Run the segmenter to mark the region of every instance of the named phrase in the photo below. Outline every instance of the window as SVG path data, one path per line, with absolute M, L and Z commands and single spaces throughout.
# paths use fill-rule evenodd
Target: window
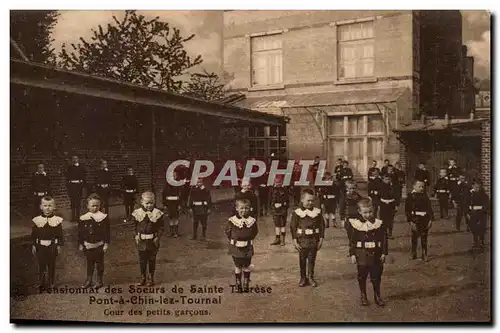
M 383 165 L 384 153 L 384 122 L 383 117 L 379 114 L 371 114 L 367 115 L 354 115 L 329 117 L 329 165 L 336 165 L 337 158 L 343 158 L 349 161 L 350 167 L 355 175 L 359 177 L 366 178 L 368 169 L 371 164 L 372 160 L 377 160 L 379 165 Z
M 248 153 L 250 157 L 266 159 L 272 154 L 279 155 L 282 157 L 286 156 L 287 143 L 286 136 L 286 127 L 281 127 L 280 139 L 281 147 L 278 147 L 278 126 L 271 126 L 265 127 L 261 126 L 259 127 L 252 127 L 248 128 Z
M 249 155 L 253 157 L 259 158 L 263 158 L 265 155 L 265 150 L 266 152 L 265 145 L 265 140 L 250 140 L 249 143 Z
M 278 135 L 278 126 L 270 126 L 270 136 L 275 137 L 279 136 Z M 286 136 L 286 126 L 284 126 L 280 128 L 280 135 L 283 136 L 281 137 Z
M 248 130 L 248 137 L 264 137 L 265 135 L 265 127 L 263 126 L 259 126 L 255 127 L 249 127 Z
M 374 76 L 374 36 L 373 21 L 340 25 L 337 27 L 338 52 L 338 75 L 339 79 L 363 78 Z
M 275 34 L 277 35 L 260 36 L 251 38 L 251 52 L 252 86 L 266 86 L 280 84 L 282 83 L 282 41 L 281 34 Z

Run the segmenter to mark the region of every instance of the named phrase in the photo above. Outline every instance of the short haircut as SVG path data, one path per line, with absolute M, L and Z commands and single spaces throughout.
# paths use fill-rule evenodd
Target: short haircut
M 338 158 L 337 161 L 343 162 L 343 159 L 342 158 Z
M 353 186 L 356 187 L 356 182 L 350 179 L 349 179 L 347 180 L 346 180 L 345 184 L 346 188 L 349 187 Z
M 143 200 L 147 198 L 153 198 L 151 199 L 155 200 L 155 194 L 153 192 L 149 191 L 146 191 L 141 194 L 141 200 Z
M 343 162 L 344 164 L 348 164 L 350 163 L 346 160 L 344 160 Z
M 240 198 L 242 199 L 236 199 L 235 202 L 236 206 L 241 205 L 251 205 L 251 204 L 250 200 L 245 198 Z
M 128 165 L 127 164 L 126 169 L 132 169 L 134 168 L 130 165 Z
M 391 179 L 390 175 L 386 173 L 385 172 L 382 176 L 383 180 L 384 178 Z
M 425 182 L 420 180 L 415 180 L 413 184 L 414 185 L 415 185 L 420 182 L 421 183 L 425 185 Z
M 371 200 L 366 198 L 363 198 L 357 202 L 357 206 L 358 208 L 365 207 L 372 207 L 373 205 Z
M 301 198 L 302 198 L 307 194 L 314 196 L 315 195 L 313 190 L 308 188 L 303 190 L 302 190 L 301 194 Z
M 447 169 L 445 168 L 441 168 L 440 171 L 444 171 L 447 172 Z
M 40 201 L 40 202 L 45 201 L 54 201 L 55 203 L 55 199 L 51 196 L 47 195 L 47 196 L 42 197 Z
M 330 172 L 326 172 L 325 171 L 324 176 L 331 176 L 331 173 Z
M 389 163 L 391 162 L 387 159 L 386 160 L 385 158 L 384 163 L 386 162 L 390 162 Z
M 372 164 L 373 162 L 377 163 L 377 161 L 376 160 L 372 160 Z
M 87 203 L 91 201 L 92 200 L 96 200 L 101 201 L 101 197 L 96 193 L 94 193 L 90 194 L 87 198 Z

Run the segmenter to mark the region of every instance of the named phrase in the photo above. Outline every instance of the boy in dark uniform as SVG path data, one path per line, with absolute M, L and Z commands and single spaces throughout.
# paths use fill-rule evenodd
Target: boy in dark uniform
M 258 228 L 256 219 L 250 215 L 250 202 L 246 199 L 236 199 L 236 214 L 231 217 L 225 227 L 225 234 L 227 235 L 229 242 L 229 254 L 232 256 L 235 267 L 235 273 L 236 287 L 238 292 L 249 292 L 250 273 L 250 267 L 253 254 L 254 254 L 253 241 L 258 233 Z M 243 270 L 243 285 L 241 279 L 242 275 Z
M 78 236 L 79 250 L 85 253 L 87 260 L 87 278 L 82 288 L 87 288 L 92 286 L 92 280 L 94 269 L 95 268 L 97 272 L 97 282 L 95 287 L 99 288 L 103 286 L 104 263 L 104 254 L 107 250 L 110 242 L 110 225 L 108 215 L 101 212 L 100 207 L 101 203 L 98 195 L 92 194 L 87 198 L 87 206 L 88 212 L 80 217 L 78 228 Z
M 448 176 L 450 183 L 450 191 L 453 193 L 459 177 L 461 172 L 456 163 L 454 159 L 450 159 L 448 162 L 447 173 L 448 171 Z
M 62 226 L 63 218 L 59 216 L 54 215 L 55 207 L 55 201 L 52 197 L 46 196 L 41 199 L 40 208 L 42 214 L 37 216 L 32 219 L 33 222 L 31 235 L 32 245 L 32 253 L 37 257 L 39 269 L 39 288 L 41 292 L 45 287 L 45 272 L 47 269 L 49 287 L 54 289 L 55 283 L 55 267 L 57 255 L 61 252 L 61 248 L 64 242 L 63 237 Z
M 404 172 L 400 163 L 401 162 L 396 162 L 395 165 L 394 171 L 397 182 L 395 185 L 396 187 L 396 207 L 400 207 L 399 206 L 401 202 L 403 186 L 404 187 L 406 183 L 406 176 Z
M 355 218 L 350 218 L 346 226 L 350 230 L 351 238 L 349 244 L 349 253 L 352 263 L 357 265 L 357 279 L 361 294 L 361 305 L 365 306 L 369 305 L 366 290 L 366 280 L 369 274 L 373 286 L 375 303 L 379 306 L 385 306 L 385 303 L 381 297 L 380 292 L 381 280 L 385 258 L 388 253 L 385 228 L 381 220 L 375 218 L 373 214 L 371 202 L 366 198 L 358 202 L 358 208 L 359 216 Z
M 72 156 L 72 164 L 68 167 L 66 172 L 67 188 L 71 203 L 72 217 L 72 221 L 74 222 L 78 221 L 80 213 L 82 192 L 85 185 L 86 175 L 86 171 L 82 165 L 80 165 L 78 156 Z
M 428 193 L 427 192 L 427 189 L 430 183 L 430 175 L 428 170 L 426 169 L 425 164 L 421 163 L 418 165 L 418 169 L 415 172 L 414 180 L 417 181 L 423 182 L 424 184 L 424 192 Z
M 294 206 L 299 206 L 302 188 L 300 185 L 295 185 L 295 182 L 300 180 L 301 172 L 301 165 L 296 160 L 292 174 L 291 180 L 293 196 L 293 200 Z
M 107 160 L 101 160 L 101 169 L 97 172 L 96 183 L 96 192 L 99 196 L 101 201 L 102 207 L 100 208 L 104 208 L 104 212 L 109 216 L 109 199 L 111 191 L 112 175 L 108 168 Z
M 237 193 L 241 191 L 241 186 L 244 175 L 244 171 L 243 166 L 241 162 L 237 162 L 236 165 L 237 180 L 238 184 L 237 184 L 234 189 L 236 194 Z
M 236 193 L 235 198 L 235 200 L 240 199 L 246 199 L 250 201 L 250 216 L 252 216 L 256 218 L 258 217 L 257 210 L 257 198 L 252 189 L 252 185 L 249 179 L 242 179 L 240 192 Z M 236 211 L 233 212 L 236 213 Z
M 377 171 L 379 176 L 380 176 L 380 170 L 377 166 L 377 161 L 375 160 L 372 161 L 372 166 L 369 168 L 368 173 L 368 182 L 369 182 L 374 179 L 375 179 L 374 172 Z M 375 215 L 376 217 L 376 214 Z
M 208 216 L 211 212 L 212 203 L 211 199 L 210 192 L 203 184 L 203 179 L 199 178 L 197 182 L 197 185 L 191 189 L 188 201 L 188 207 L 192 210 L 193 224 L 193 231 L 192 240 L 197 240 L 198 226 L 200 223 L 202 227 L 202 235 L 201 239 L 203 242 L 206 238 L 207 222 Z
M 378 212 L 380 204 L 380 194 L 382 182 L 378 169 L 374 169 L 372 172 L 368 182 L 368 195 L 372 201 L 372 204 L 373 214 L 376 218 L 378 216 Z
M 340 196 L 339 207 L 339 214 L 341 219 L 342 227 L 345 227 L 345 222 L 346 224 L 348 218 L 355 218 L 358 213 L 358 209 L 357 204 L 359 200 L 364 199 L 360 194 L 356 192 L 356 184 L 353 180 L 348 180 L 345 185 L 346 185 L 346 189 L 344 194 Z M 347 237 L 350 237 L 349 232 Z
M 462 220 L 465 216 L 467 208 L 466 198 L 470 190 L 469 184 L 466 180 L 464 175 L 459 175 L 458 181 L 454 187 L 454 190 L 452 194 L 452 201 L 456 209 L 456 230 L 459 231 L 461 230 L 461 224 Z
M 384 229 L 386 230 L 388 239 L 392 239 L 393 227 L 394 223 L 394 219 L 397 207 L 396 204 L 396 189 L 392 182 L 389 174 L 385 174 L 382 179 L 382 182 L 380 186 L 380 219 L 384 225 Z
M 314 202 L 315 196 L 313 191 L 309 189 L 305 189 L 302 193 L 300 206 L 293 211 L 290 227 L 294 245 L 299 253 L 300 277 L 299 287 L 303 287 L 310 284 L 314 287 L 318 285 L 314 278 L 314 269 L 316 260 L 317 252 L 321 247 L 324 239 L 324 223 L 321 214 L 321 209 L 314 207 Z
M 311 171 L 312 181 L 313 185 L 315 182 L 317 173 L 319 169 L 320 157 L 315 155 L 314 162 L 311 166 Z
M 331 185 L 318 186 L 318 192 L 320 200 L 320 204 L 324 219 L 326 223 L 326 228 L 329 228 L 331 222 L 333 227 L 337 228 L 338 227 L 335 214 L 336 214 L 337 204 L 338 190 L 331 173 L 327 172 L 324 175 L 324 180 L 331 182 Z
M 141 207 L 135 210 L 132 214 L 133 221 L 135 226 L 135 241 L 138 249 L 140 265 L 141 281 L 137 284 L 140 286 L 154 286 L 154 276 L 156 264 L 156 256 L 160 245 L 159 241 L 163 233 L 164 229 L 163 213 L 159 209 L 155 208 L 155 195 L 151 192 L 148 191 L 141 194 Z M 149 268 L 149 282 L 147 282 L 147 275 L 146 277 L 147 268 Z
M 134 174 L 134 170 L 131 166 L 127 166 L 127 173 L 122 179 L 122 183 L 123 199 L 125 208 L 125 212 L 126 216 L 124 222 L 131 218 L 131 215 L 134 210 L 135 198 L 136 193 L 138 193 L 138 182 L 137 178 Z
M 473 235 L 473 250 L 482 250 L 485 244 L 484 244 L 486 229 L 487 216 L 489 212 L 490 200 L 488 196 L 482 187 L 480 181 L 476 180 L 472 182 L 472 188 L 466 200 L 467 218 L 470 229 Z
M 267 184 L 269 173 L 267 170 L 264 174 L 257 179 L 258 188 L 259 204 L 259 216 L 263 216 L 267 215 L 269 208 L 269 194 L 271 189 Z
M 335 179 L 338 181 L 336 182 L 340 182 L 340 173 L 343 167 L 343 160 L 342 158 L 338 158 L 337 163 L 334 169 Z
M 351 169 L 349 167 L 349 162 L 347 161 L 343 161 L 343 167 L 340 172 L 340 186 L 342 190 L 345 190 L 346 188 L 346 181 L 350 181 L 353 180 L 353 173 Z
M 447 169 L 441 169 L 439 173 L 439 178 L 436 182 L 434 189 L 435 196 L 438 200 L 440 208 L 440 218 L 448 219 L 448 210 L 450 194 L 450 182 L 447 176 Z
M 169 230 L 170 236 L 175 238 L 179 237 L 179 213 L 181 206 L 181 202 L 182 186 L 174 186 L 166 182 L 163 191 L 163 204 L 165 207 L 165 213 L 169 219 Z M 172 176 L 175 181 L 179 181 L 180 179 L 178 172 L 174 170 Z
M 424 190 L 425 185 L 424 182 L 416 180 L 413 186 L 413 191 L 408 196 L 405 203 L 405 211 L 408 223 L 410 224 L 411 230 L 411 240 L 412 252 L 411 259 L 417 259 L 417 251 L 418 239 L 420 236 L 422 251 L 422 260 L 427 261 L 427 243 L 428 233 L 432 223 L 434 216 L 430 200 Z
M 389 163 L 391 162 L 387 159 L 384 160 L 384 165 L 381 170 L 381 175 L 383 175 L 389 172 L 388 171 L 389 166 L 393 166 Z
M 34 209 L 34 216 L 38 216 L 40 212 L 40 208 L 41 198 L 46 196 L 51 195 L 51 181 L 44 169 L 44 164 L 41 163 L 37 165 L 37 170 L 34 174 L 31 181 L 31 196 L 33 197 Z
M 281 246 L 285 246 L 286 230 L 286 223 L 287 215 L 289 204 L 289 193 L 287 189 L 282 186 L 283 181 L 283 177 L 278 176 L 275 180 L 275 185 L 271 189 L 271 208 L 273 220 L 275 227 L 275 241 L 270 245 L 277 245 L 281 244 Z

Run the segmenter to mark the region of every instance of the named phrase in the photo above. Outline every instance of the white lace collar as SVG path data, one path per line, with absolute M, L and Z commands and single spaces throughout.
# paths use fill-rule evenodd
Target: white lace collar
M 234 225 L 239 228 L 243 228 L 245 225 L 248 229 L 249 228 L 256 222 L 256 219 L 250 216 L 246 218 L 239 218 L 235 215 L 228 219 Z
M 313 208 L 312 210 L 306 209 L 297 208 L 294 212 L 300 217 L 303 218 L 307 216 L 314 218 L 318 216 L 320 214 L 321 210 L 317 208 Z
M 73 165 L 77 167 L 81 164 L 78 163 L 74 164 Z
M 83 221 L 92 219 L 96 221 L 96 222 L 100 222 L 106 218 L 107 216 L 108 215 L 103 213 L 99 211 L 95 213 L 88 212 L 80 217 L 80 221 L 81 219 Z
M 162 217 L 163 213 L 159 209 L 155 208 L 151 212 L 147 211 L 146 211 L 142 208 L 137 208 L 132 214 L 132 215 L 138 222 L 142 222 L 147 215 L 151 222 L 155 223 L 158 219 Z
M 47 222 L 51 227 L 55 227 L 62 223 L 63 219 L 62 217 L 56 216 L 54 215 L 50 217 L 47 217 L 40 215 L 32 219 L 36 226 L 40 228 L 44 226 Z
M 350 218 L 349 221 L 350 225 L 357 230 L 367 232 L 367 231 L 376 229 L 380 228 L 382 224 L 382 220 L 377 219 L 376 218 L 374 223 L 373 223 L 369 221 L 363 222 L 359 219 L 357 218 Z
M 43 172 L 37 172 L 34 174 L 38 175 L 41 175 L 46 176 L 47 175 L 45 171 Z

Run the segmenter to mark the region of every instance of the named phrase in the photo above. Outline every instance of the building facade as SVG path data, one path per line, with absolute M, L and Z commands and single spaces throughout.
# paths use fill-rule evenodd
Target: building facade
M 337 158 L 348 159 L 357 179 L 366 179 L 366 173 L 373 159 L 381 164 L 384 158 L 396 163 L 400 158 L 400 144 L 393 130 L 420 118 L 422 114 L 438 115 L 434 110 L 458 116 L 463 113 L 460 106 L 461 100 L 450 84 L 459 87 L 460 77 L 456 69 L 462 58 L 461 31 L 461 15 L 457 10 L 437 19 L 426 12 L 410 11 L 224 11 L 224 71 L 228 80 L 227 87 L 231 94 L 240 94 L 245 98 L 236 99 L 235 104 L 273 114 L 282 114 L 290 118 L 285 133 L 280 133 L 283 140 L 282 150 L 288 158 L 313 158 L 319 156 L 328 161 L 328 168 L 332 169 Z M 266 157 L 276 148 L 276 131 L 269 128 L 249 129 L 249 156 Z M 436 69 L 440 67 L 439 78 L 443 83 L 427 89 L 428 79 L 436 80 Z M 439 38 L 426 38 L 437 25 L 443 28 L 436 30 Z M 446 65 L 431 60 L 438 56 L 447 61 Z M 445 112 L 440 103 L 448 105 Z

